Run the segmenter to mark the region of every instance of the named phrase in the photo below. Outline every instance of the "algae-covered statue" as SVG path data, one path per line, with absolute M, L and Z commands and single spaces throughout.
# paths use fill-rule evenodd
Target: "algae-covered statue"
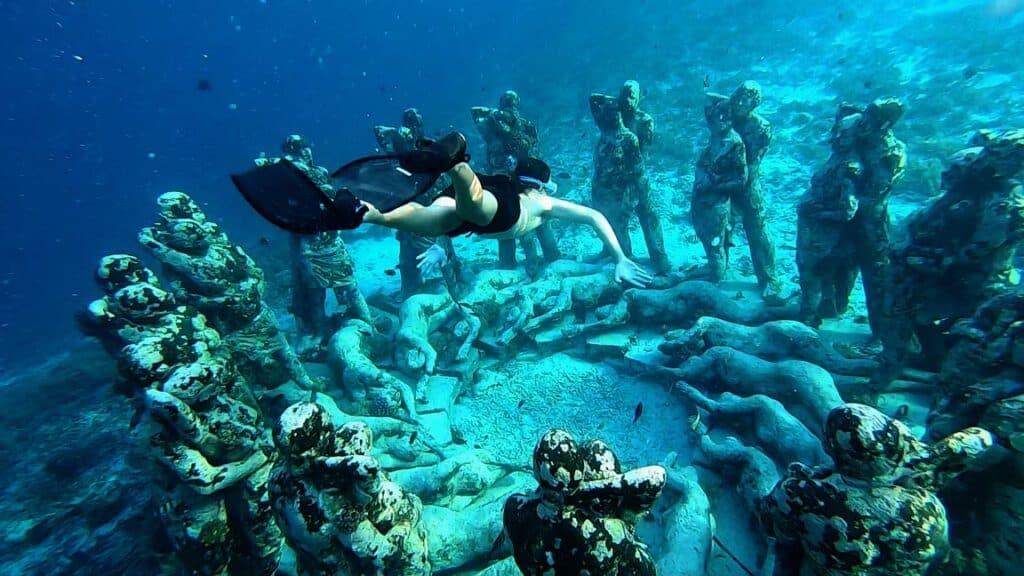
M 746 157 L 746 182 L 742 191 L 731 198 L 732 217 L 742 224 L 748 243 L 755 275 L 767 303 L 780 303 L 781 289 L 775 266 L 775 248 L 765 220 L 765 207 L 760 174 L 762 161 L 772 140 L 772 125 L 760 114 L 756 112 L 762 101 L 761 87 L 757 82 L 747 81 L 741 84 L 730 97 L 733 127 L 743 141 Z
M 591 440 L 581 445 L 567 432 L 555 429 L 544 434 L 534 449 L 533 458 L 534 475 L 539 485 L 534 494 L 514 494 L 504 503 L 504 529 L 511 543 L 516 564 L 523 574 L 565 576 L 584 574 L 651 576 L 656 574 L 655 563 L 646 547 L 635 535 L 636 524 L 651 508 L 660 495 L 666 481 L 666 470 L 660 466 L 650 466 L 623 472 L 618 459 L 610 447 L 599 440 Z
M 691 203 L 691 219 L 696 235 L 703 245 L 707 259 L 707 276 L 713 282 L 720 282 L 724 279 L 729 263 L 729 251 L 731 247 L 731 198 L 745 192 L 748 178 L 745 146 L 742 138 L 732 124 L 733 113 L 731 100 L 724 95 L 708 93 L 703 115 L 710 131 L 708 144 L 702 151 L 696 165 Z
M 422 506 L 418 497 L 405 491 L 387 477 L 377 459 L 372 456 L 373 436 L 367 424 L 356 421 L 336 424 L 322 405 L 312 402 L 301 402 L 291 406 L 282 414 L 276 438 L 283 458 L 270 477 L 272 505 L 287 540 L 296 553 L 298 574 L 302 576 L 364 575 L 427 576 L 431 573 L 425 529 L 420 521 Z
M 276 573 L 282 542 L 281 533 L 269 512 L 267 479 L 276 455 L 269 432 L 248 382 L 235 368 L 229 344 L 194 307 L 179 303 L 173 295 L 160 287 L 157 277 L 134 256 L 120 254 L 102 258 L 96 276 L 104 295 L 78 317 L 85 332 L 98 337 L 117 362 L 122 379 L 117 390 L 134 401 L 136 408 L 133 427 L 145 421 L 150 448 L 166 474 L 156 482 L 166 490 L 157 515 L 184 571 L 195 574 L 266 575 Z
M 944 559 L 949 547 L 946 510 L 936 493 L 967 468 L 993 445 L 991 433 L 977 427 L 958 432 L 928 447 L 919 441 L 905 425 L 866 405 L 846 404 L 831 411 L 824 429 L 824 447 L 835 463 L 832 467 L 811 468 L 797 462 L 791 465 L 786 476 L 763 502 L 762 518 L 767 528 L 787 550 L 779 555 L 781 573 L 802 573 L 835 576 L 923 575 Z
M 618 98 L 602 94 L 592 94 L 589 101 L 591 113 L 601 133 L 594 155 L 595 171 L 591 193 L 593 207 L 606 215 L 627 257 L 633 253 L 629 232 L 629 222 L 635 213 L 640 225 L 654 272 L 662 274 L 669 272 L 671 267 L 665 248 L 660 218 L 655 211 L 650 198 L 650 185 L 646 172 L 644 150 L 653 139 L 654 129 L 650 115 L 639 109 L 639 85 L 630 80 L 623 88 Z
M 480 106 L 471 108 L 471 115 L 474 125 L 485 142 L 487 154 L 486 170 L 493 174 L 513 174 L 520 163 L 530 158 L 536 158 L 539 154 L 539 134 L 535 124 L 521 115 L 520 97 L 516 91 L 508 90 L 501 95 L 497 109 Z M 539 227 L 533 234 L 519 238 L 528 266 L 534 268 L 540 265 L 541 260 L 549 262 L 559 259 L 561 255 L 554 233 L 549 223 Z M 513 239 L 499 240 L 499 262 L 501 267 L 510 269 L 516 266 L 516 245 Z M 543 255 L 538 254 L 538 245 Z
M 159 261 L 177 299 L 198 309 L 220 333 L 240 370 L 257 389 L 270 389 L 290 380 L 309 388 L 311 380 L 278 326 L 273 312 L 263 300 L 264 279 L 263 272 L 241 248 L 230 241 L 217 224 L 208 221 L 204 213 L 186 193 L 169 191 L 158 198 L 160 220 L 152 226 L 143 228 L 139 235 L 139 242 Z
M 451 289 L 459 286 L 461 262 L 455 253 L 449 238 L 433 238 L 404 231 L 396 231 L 396 238 L 399 242 L 399 269 L 402 297 L 407 298 L 420 291 L 423 285 L 423 274 L 429 263 L 435 259 L 440 264 L 437 268 Z M 374 127 L 374 133 L 380 149 L 384 154 L 404 153 L 414 150 L 425 137 L 424 121 L 421 113 L 415 108 L 409 108 L 403 111 L 401 126 L 395 127 L 378 125 Z M 448 178 L 440 178 L 434 189 L 440 191 L 448 185 Z
M 760 86 L 755 82 L 744 82 L 730 97 L 708 92 L 704 114 L 710 133 L 709 141 L 697 162 L 691 206 L 691 218 L 695 231 L 703 246 L 708 260 L 707 275 L 711 281 L 720 282 L 728 270 L 734 223 L 742 223 L 748 242 L 755 275 L 766 302 L 774 305 L 781 304 L 781 287 L 775 268 L 775 249 L 765 221 L 765 209 L 760 177 L 760 166 L 773 137 L 770 123 L 756 111 L 762 99 Z
M 798 208 L 797 263 L 800 276 L 802 320 L 813 327 L 819 326 L 823 318 L 835 317 L 846 312 L 858 273 L 864 287 L 869 322 L 874 336 L 879 338 L 883 329 L 884 304 L 890 245 L 888 203 L 893 186 L 902 178 L 906 164 L 905 145 L 893 135 L 893 127 L 903 114 L 904 105 L 897 99 L 878 99 L 864 108 L 843 102 L 839 107 L 831 133 L 831 156 L 812 178 L 811 187 L 800 200 Z
M 332 291 L 342 311 L 342 318 L 354 318 L 372 323 L 373 319 L 370 309 L 357 285 L 352 258 L 343 239 L 337 231 L 326 231 L 308 235 L 289 234 L 292 263 L 292 297 L 291 310 L 295 316 L 301 333 L 324 342 L 337 325 L 325 316 L 326 290 Z M 314 163 L 311 145 L 302 136 L 294 134 L 288 136 L 282 143 L 283 158 L 292 162 L 317 185 L 328 192 L 332 190 L 329 172 L 325 168 Z M 280 159 L 260 157 L 254 162 L 259 166 L 275 163 Z
M 1019 272 L 1012 264 L 1024 234 L 1024 129 L 1000 133 L 981 131 L 972 137 L 967 148 L 957 153 L 942 177 L 942 194 L 929 204 L 908 216 L 895 241 L 892 250 L 884 310 L 887 322 L 880 335 L 883 345 L 883 370 L 877 379 L 882 386 L 896 375 L 912 349 L 911 343 L 916 341 L 922 362 L 936 369 L 949 349 L 949 333 L 959 321 L 970 319 L 983 303 L 1020 283 Z

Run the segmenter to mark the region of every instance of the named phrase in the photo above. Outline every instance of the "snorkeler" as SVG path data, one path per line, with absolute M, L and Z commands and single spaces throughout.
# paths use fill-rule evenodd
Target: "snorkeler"
M 364 222 L 431 237 L 477 234 L 487 238 L 508 239 L 521 237 L 552 218 L 590 226 L 616 261 L 615 280 L 641 288 L 651 281 L 651 275 L 626 257 L 607 219 L 598 210 L 549 196 L 544 191 L 550 181 L 550 168 L 540 159 L 526 159 L 517 166 L 514 176 L 476 174 L 469 165 L 465 136 L 454 131 L 436 142 L 426 142 L 416 150 L 402 154 L 364 158 L 343 166 L 332 175 L 344 184 L 331 199 L 321 188 L 305 183 L 306 178 L 283 162 L 231 177 L 237 188 L 260 214 L 276 225 L 294 232 L 309 233 L 327 229 L 352 229 Z M 416 201 L 447 171 L 453 183 L 427 204 Z

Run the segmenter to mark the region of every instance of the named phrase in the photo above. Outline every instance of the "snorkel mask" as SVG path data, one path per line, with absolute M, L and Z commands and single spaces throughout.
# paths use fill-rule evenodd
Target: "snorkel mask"
M 558 187 L 556 183 L 551 180 L 551 171 L 549 166 L 541 160 L 536 158 L 527 158 L 519 162 L 515 168 L 515 178 L 521 185 L 542 190 L 549 195 L 554 195 L 557 191 Z
M 520 183 L 528 187 L 535 188 L 539 190 L 543 190 L 547 195 L 553 195 L 557 193 L 558 188 L 558 184 L 553 181 L 544 182 L 538 179 L 526 176 L 519 176 L 518 179 Z

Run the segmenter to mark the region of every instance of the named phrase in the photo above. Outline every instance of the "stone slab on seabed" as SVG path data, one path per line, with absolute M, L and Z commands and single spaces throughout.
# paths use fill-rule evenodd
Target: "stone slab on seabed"
M 451 432 L 451 421 L 447 412 L 441 411 L 425 413 L 421 412 L 419 421 L 425 433 L 429 434 L 430 438 L 435 442 L 443 446 L 450 445 L 453 439 Z
M 562 332 L 561 326 L 560 326 L 537 333 L 533 338 L 539 354 L 544 356 L 551 355 L 564 350 L 573 346 L 575 342 L 572 338 L 567 338 Z
M 461 385 L 457 379 L 449 376 L 440 376 L 434 375 L 421 384 L 426 386 L 425 397 L 426 402 L 418 406 L 419 420 L 423 429 L 433 440 L 441 445 L 447 445 L 452 442 L 451 425 L 451 409 L 456 397 L 461 389 Z
M 586 349 L 588 357 L 598 360 L 611 359 L 622 359 L 636 341 L 636 336 L 634 331 L 629 329 L 619 329 L 590 337 L 586 341 Z
M 441 376 L 435 375 L 428 378 L 424 383 L 427 388 L 424 395 L 426 402 L 417 406 L 419 413 L 426 413 L 438 411 L 442 411 L 450 413 L 451 407 L 460 391 L 461 385 L 457 378 L 449 376 Z

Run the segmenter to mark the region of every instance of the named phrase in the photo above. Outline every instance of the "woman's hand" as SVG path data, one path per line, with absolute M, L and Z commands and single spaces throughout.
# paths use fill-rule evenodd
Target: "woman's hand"
M 384 215 L 372 204 L 363 200 L 359 201 L 367 208 L 367 212 L 363 215 L 363 222 L 375 224 L 383 224 L 384 220 Z
M 634 287 L 643 288 L 653 279 L 653 276 L 638 265 L 627 258 L 623 258 L 616 264 L 615 273 L 615 280 L 621 283 L 629 284 Z

